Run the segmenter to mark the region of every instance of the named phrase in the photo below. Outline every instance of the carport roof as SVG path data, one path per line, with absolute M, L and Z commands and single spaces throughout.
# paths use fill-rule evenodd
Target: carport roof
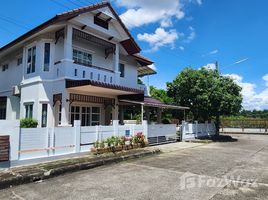
M 128 103 L 134 104 L 138 104 L 143 105 L 147 107 L 154 107 L 166 109 L 171 109 L 186 110 L 190 108 L 188 107 L 178 106 L 174 105 L 166 104 L 156 99 L 151 97 L 145 96 L 144 99 L 144 101 L 137 101 L 122 99 L 118 101 Z
M 133 94 L 144 94 L 144 91 L 136 88 L 132 88 L 119 85 L 107 83 L 99 82 L 100 81 L 86 80 L 76 80 L 66 79 L 65 83 L 65 87 L 68 88 L 77 88 L 85 86 L 92 86 L 96 88 L 106 88 L 106 89 L 122 91 Z

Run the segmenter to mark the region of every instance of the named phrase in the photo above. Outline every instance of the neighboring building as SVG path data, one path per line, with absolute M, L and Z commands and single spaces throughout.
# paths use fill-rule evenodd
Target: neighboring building
M 9 120 L 25 118 L 33 118 L 38 120 L 40 127 L 65 126 L 72 124 L 74 120 L 81 120 L 82 126 L 109 125 L 112 120 L 117 120 L 120 115 L 122 122 L 123 110 L 119 106 L 130 102 L 136 103 L 143 102 L 147 92 L 145 86 L 137 83 L 138 77 L 155 74 L 154 70 L 149 67 L 153 62 L 139 55 L 141 50 L 119 17 L 109 3 L 105 2 L 65 12 L 56 16 L 23 35 L 0 49 L 0 118 Z

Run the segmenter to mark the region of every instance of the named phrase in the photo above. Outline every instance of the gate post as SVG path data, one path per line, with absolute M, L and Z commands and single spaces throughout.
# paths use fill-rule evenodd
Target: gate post
M 198 121 L 195 121 L 195 127 L 196 125 L 195 130 L 195 138 L 199 137 L 198 136 Z
M 119 134 L 119 126 L 118 128 L 119 124 L 119 120 L 113 120 L 113 134 L 114 136 L 118 136 Z
M 74 122 L 74 126 L 75 142 L 75 152 L 80 152 L 81 138 L 81 121 L 79 120 L 75 120 Z
M 147 120 L 143 120 L 142 123 L 143 129 L 143 133 L 146 139 L 148 140 L 148 125 Z

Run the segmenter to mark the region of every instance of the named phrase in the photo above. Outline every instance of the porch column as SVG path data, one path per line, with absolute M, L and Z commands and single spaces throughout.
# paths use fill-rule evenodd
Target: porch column
M 148 123 L 149 125 L 150 123 L 150 109 L 148 106 L 145 110 L 146 119 Z
M 124 107 L 125 106 L 121 105 L 119 111 L 119 118 L 120 122 L 118 123 L 123 124 L 124 120 Z
M 61 126 L 69 126 L 69 105 L 70 107 L 69 98 L 69 94 L 66 92 L 62 94 L 62 103 L 61 118 Z
M 114 66 L 115 80 L 115 84 L 119 84 L 120 80 L 120 76 L 119 65 L 119 46 L 117 43 L 116 46 L 114 57 Z
M 72 39 L 73 33 L 72 26 L 68 25 L 65 28 L 64 46 L 64 57 L 62 61 L 63 62 L 73 62 L 72 49 Z
M 143 121 L 144 115 L 144 106 L 145 105 L 141 104 L 141 123 Z
M 115 102 L 115 104 L 113 110 L 112 117 L 113 115 L 112 120 L 118 120 L 118 114 L 119 110 L 118 112 L 119 109 L 118 100 L 116 97 Z
M 160 124 L 161 124 L 162 120 L 162 109 L 161 108 L 157 108 L 157 123 Z

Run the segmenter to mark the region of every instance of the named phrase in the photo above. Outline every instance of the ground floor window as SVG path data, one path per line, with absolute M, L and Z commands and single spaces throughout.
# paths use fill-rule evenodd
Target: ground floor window
M 41 125 L 43 127 L 47 127 L 47 115 L 48 105 L 46 104 L 42 104 L 42 110 Z
M 25 118 L 32 118 L 33 116 L 33 104 L 26 104 L 25 107 Z
M 73 126 L 74 122 L 74 120 L 80 120 L 81 122 L 81 126 L 91 126 L 100 125 L 100 107 L 94 106 L 71 106 L 70 111 L 70 122 Z
M 5 120 L 6 118 L 6 98 L 1 98 L 0 96 L 0 120 Z

